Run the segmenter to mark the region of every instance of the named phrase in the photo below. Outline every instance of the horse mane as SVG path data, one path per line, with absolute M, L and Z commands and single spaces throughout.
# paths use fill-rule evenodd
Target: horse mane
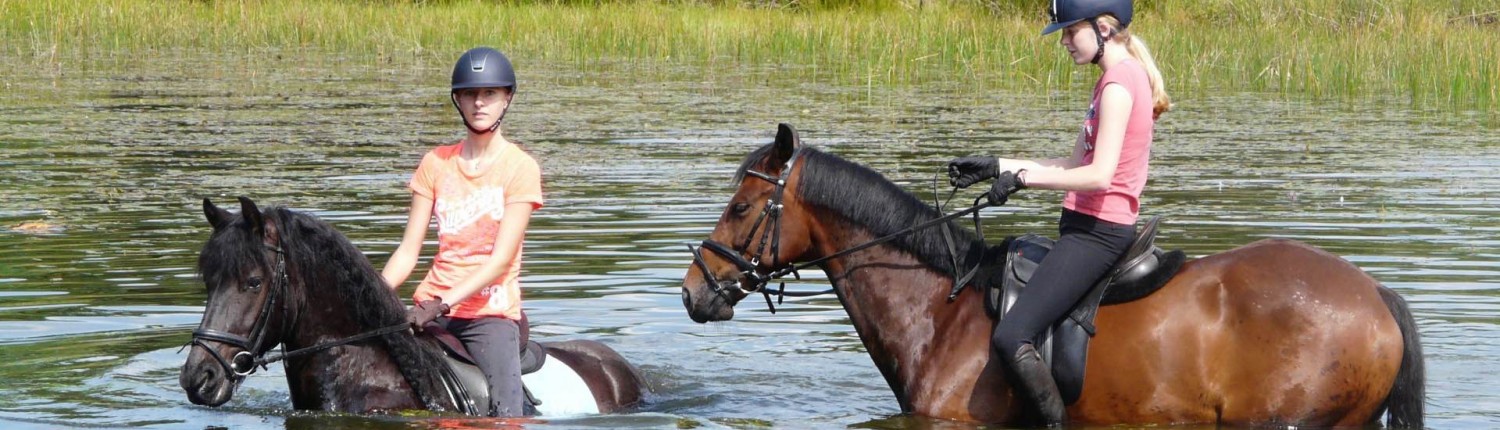
M 800 162 L 803 166 L 797 190 L 803 203 L 838 214 L 840 222 L 868 230 L 875 237 L 881 237 L 942 216 L 940 212 L 870 168 L 843 159 L 810 146 L 802 146 Z M 932 227 L 901 236 L 889 242 L 899 249 L 909 253 L 934 270 L 956 277 L 948 246 L 939 227 Z M 976 233 L 951 221 L 946 224 L 954 240 L 954 248 L 964 269 L 973 267 L 982 258 L 989 260 L 997 256 L 982 256 L 983 242 Z M 734 178 L 736 185 L 744 180 L 747 171 L 763 164 L 774 149 L 774 142 L 755 150 L 743 161 Z
M 288 272 L 297 269 L 306 276 L 302 283 L 305 288 L 334 288 L 345 309 L 351 312 L 362 333 L 406 322 L 405 307 L 397 296 L 386 285 L 384 280 L 365 255 L 331 225 L 314 216 L 281 207 L 274 207 L 263 213 L 276 224 L 288 261 Z M 438 349 L 419 340 L 406 330 L 382 336 L 392 358 L 420 401 L 429 409 L 436 410 L 443 408 L 445 392 L 438 373 L 433 371 L 447 365 Z M 305 303 L 289 302 L 299 313 L 306 309 Z M 290 300 L 297 300 L 307 294 L 293 294 L 289 291 Z

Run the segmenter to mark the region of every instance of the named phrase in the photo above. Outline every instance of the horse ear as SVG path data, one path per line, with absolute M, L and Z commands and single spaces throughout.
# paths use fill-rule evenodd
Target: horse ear
M 264 231 L 263 216 L 254 202 L 247 197 L 239 195 L 238 199 L 241 204 L 241 216 L 246 220 L 247 225 L 256 236 L 262 236 Z
M 207 219 L 215 231 L 223 229 L 228 223 L 232 214 L 226 210 L 220 208 L 213 204 L 209 198 L 204 198 L 203 203 L 203 211 Z
M 780 162 L 784 162 L 788 160 L 796 150 L 801 146 L 800 140 L 795 129 L 789 124 L 781 122 L 778 126 L 778 131 L 775 140 L 775 155 Z

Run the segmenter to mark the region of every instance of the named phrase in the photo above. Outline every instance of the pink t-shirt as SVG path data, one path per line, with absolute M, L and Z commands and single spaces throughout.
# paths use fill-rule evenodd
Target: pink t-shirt
M 1147 178 L 1154 123 L 1153 96 L 1148 75 L 1143 66 L 1134 59 L 1124 59 L 1101 76 L 1095 87 L 1091 104 L 1084 121 L 1085 149 L 1082 162 L 1086 165 L 1093 162 L 1099 119 L 1097 114 L 1100 95 L 1107 84 L 1116 83 L 1123 86 L 1132 96 L 1132 107 L 1130 111 L 1120 155 L 1111 183 L 1106 190 L 1086 192 L 1072 191 L 1067 193 L 1063 205 L 1067 209 L 1094 216 L 1102 220 L 1121 224 L 1132 225 L 1137 221 L 1139 214 L 1139 198 L 1144 188 Z
M 481 171 L 469 171 L 459 154 L 462 147 L 460 143 L 436 148 L 424 156 L 409 185 L 412 192 L 434 200 L 433 212 L 437 220 L 439 248 L 429 272 L 417 289 L 413 299 L 420 303 L 454 287 L 485 262 L 492 253 L 506 205 L 514 203 L 531 203 L 534 209 L 541 207 L 543 202 L 539 167 L 535 160 L 515 145 L 507 143 L 491 168 Z M 522 256 L 519 248 L 510 264 L 495 282 L 451 308 L 451 317 L 471 319 L 486 316 L 496 316 L 518 320 L 521 312 L 521 294 L 518 281 Z

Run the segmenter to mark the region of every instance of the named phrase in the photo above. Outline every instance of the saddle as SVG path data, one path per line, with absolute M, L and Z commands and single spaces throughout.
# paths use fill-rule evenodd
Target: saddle
M 1066 404 L 1073 404 L 1081 396 L 1089 339 L 1097 333 L 1094 322 L 1099 306 L 1128 302 L 1148 296 L 1172 278 L 1186 261 L 1185 254 L 1178 250 L 1167 252 L 1153 245 L 1160 217 L 1149 219 L 1138 233 L 1132 244 L 1115 264 L 1074 306 L 1072 310 L 1041 335 L 1035 344 L 1045 360 L 1052 364 L 1052 373 Z M 1054 244 L 1053 240 L 1037 235 L 1029 234 L 1007 240 L 1005 260 L 998 282 L 989 275 L 985 287 L 985 308 L 991 317 L 1002 320 L 1030 279 L 1033 273 Z
M 490 402 L 488 381 L 474 359 L 456 336 L 434 321 L 424 325 L 422 334 L 436 341 L 443 348 L 445 361 L 448 365 L 444 377 L 450 395 L 466 414 L 482 416 L 488 415 Z M 545 348 L 541 343 L 529 339 L 529 323 L 523 314 L 520 324 L 521 358 L 521 375 L 533 373 L 542 368 L 546 361 L 547 355 Z M 534 415 L 536 406 L 541 404 L 523 384 L 528 415 Z

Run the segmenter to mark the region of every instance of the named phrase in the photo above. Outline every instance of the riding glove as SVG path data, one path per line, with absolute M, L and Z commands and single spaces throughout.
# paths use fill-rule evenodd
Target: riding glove
M 991 189 L 985 195 L 989 203 L 993 206 L 1000 206 L 1005 204 L 1010 195 L 1026 187 L 1018 178 L 1016 172 L 1006 171 L 999 174 L 993 183 Z
M 950 184 L 958 188 L 965 188 L 984 180 L 997 177 L 998 173 L 998 159 L 994 157 L 980 156 L 969 156 L 953 159 L 948 165 L 948 174 L 950 178 Z
M 407 321 L 415 331 L 420 332 L 425 324 L 434 320 L 440 316 L 448 314 L 450 310 L 450 306 L 444 303 L 439 299 L 430 299 L 415 304 L 407 313 Z

